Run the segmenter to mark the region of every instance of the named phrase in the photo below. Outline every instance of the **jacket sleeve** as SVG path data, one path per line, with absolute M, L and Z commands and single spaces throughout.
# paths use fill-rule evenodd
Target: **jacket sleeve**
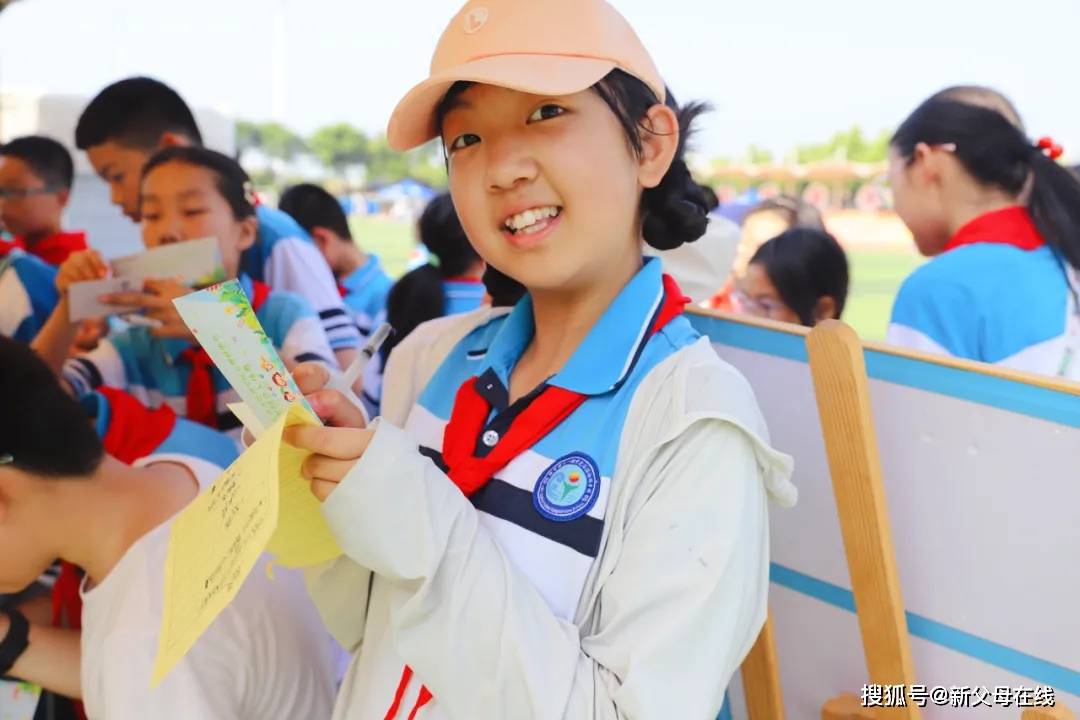
M 365 454 L 322 507 L 346 555 L 392 584 L 392 634 L 397 652 L 412 666 L 450 717 L 621 718 L 712 718 L 719 711 L 728 680 L 754 641 L 765 617 L 768 560 L 766 494 L 752 442 L 744 431 L 722 420 L 708 418 L 689 423 L 680 434 L 644 455 L 639 483 L 650 492 L 610 533 L 619 538 L 618 558 L 601 584 L 594 621 L 582 628 L 555 615 L 528 579 L 518 571 L 480 521 L 477 511 L 442 472 L 417 452 L 414 440 L 388 423 L 379 425 Z
M 304 577 L 308 592 L 327 630 L 344 649 L 355 654 L 362 642 L 372 579 L 372 573 L 346 556 L 339 557 L 321 566 L 305 568 Z

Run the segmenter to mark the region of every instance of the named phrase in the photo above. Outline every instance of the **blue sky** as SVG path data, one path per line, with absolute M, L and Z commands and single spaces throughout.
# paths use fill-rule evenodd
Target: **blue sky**
M 971 0 L 909 0 L 887 3 L 876 0 L 786 0 L 735 2 L 728 0 L 613 0 L 640 33 L 679 99 L 709 99 L 716 111 L 705 118 L 698 146 L 706 155 L 738 155 L 750 142 L 782 152 L 800 142 L 820 140 L 857 122 L 870 132 L 894 126 L 924 97 L 944 85 L 975 82 L 997 86 L 1015 99 L 1033 136 L 1052 134 L 1073 158 L 1080 157 L 1080 93 L 1072 76 L 1080 64 L 1080 3 L 1076 0 L 1028 0 L 1024 2 L 975 2 Z M 303 133 L 330 122 L 349 121 L 370 131 L 381 129 L 397 99 L 426 72 L 434 42 L 459 3 L 452 0 L 214 0 L 21 0 L 0 15 L 0 87 L 90 95 L 112 80 L 135 73 L 152 74 L 174 85 L 193 104 L 213 107 L 245 119 L 279 119 Z

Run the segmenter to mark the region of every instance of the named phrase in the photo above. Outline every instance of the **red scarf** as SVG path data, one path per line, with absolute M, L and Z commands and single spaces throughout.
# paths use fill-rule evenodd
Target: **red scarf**
M 74 232 L 60 232 L 46 237 L 36 242 L 32 245 L 28 245 L 23 237 L 17 236 L 10 241 L 0 241 L 0 255 L 5 254 L 16 247 L 38 257 L 50 265 L 60 266 L 72 253 L 88 249 L 85 232 L 77 231 Z
M 964 245 L 983 243 L 1010 244 L 1023 250 L 1029 251 L 1037 249 L 1045 244 L 1026 207 L 1014 206 L 980 215 L 961 227 L 944 246 L 943 253 Z
M 191 365 L 186 391 L 186 409 L 185 416 L 189 419 L 217 430 L 218 424 L 215 391 L 212 370 L 214 365 L 206 351 L 200 346 L 192 346 L 180 352 L 179 359 Z M 252 280 L 252 294 L 251 303 L 253 311 L 258 312 L 270 294 L 270 287 L 258 281 Z
M 476 389 L 479 379 L 473 376 L 465 381 L 458 390 L 449 422 L 444 431 L 442 452 L 448 476 L 467 497 L 481 489 L 492 477 L 512 460 L 552 431 L 587 399 L 587 395 L 551 385 L 547 386 L 512 423 L 510 427 L 486 457 L 476 457 L 475 452 L 477 441 L 490 414 L 491 405 Z M 668 275 L 663 275 L 664 298 L 650 329 L 649 338 L 682 313 L 690 298 L 684 296 L 674 279 Z M 412 669 L 406 664 L 391 706 L 385 716 L 385 720 L 396 718 L 406 689 L 413 674 Z M 422 685 L 417 701 L 407 719 L 413 720 L 421 707 L 431 700 L 433 694 Z

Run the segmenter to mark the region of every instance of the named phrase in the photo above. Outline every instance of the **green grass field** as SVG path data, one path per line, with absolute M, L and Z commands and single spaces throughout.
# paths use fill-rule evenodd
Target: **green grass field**
M 851 287 L 843 319 L 855 328 L 864 340 L 884 340 L 893 299 L 901 281 L 924 260 L 913 253 L 893 248 L 883 249 L 861 248 L 849 252 L 851 267 Z M 413 227 L 409 224 L 381 218 L 354 218 L 352 222 L 353 235 L 365 249 L 378 254 L 387 272 L 395 278 L 403 273 L 415 244 Z

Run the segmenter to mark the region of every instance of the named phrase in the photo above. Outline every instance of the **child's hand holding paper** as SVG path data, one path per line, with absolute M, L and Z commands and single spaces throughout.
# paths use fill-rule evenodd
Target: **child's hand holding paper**
M 135 311 L 152 323 L 151 334 L 157 337 L 178 338 L 194 343 L 198 341 L 183 320 L 176 308 L 173 301 L 194 292 L 192 288 L 187 287 L 172 279 L 146 279 L 141 291 L 137 289 L 113 293 L 100 298 L 105 303 L 113 307 L 113 312 L 121 312 Z

